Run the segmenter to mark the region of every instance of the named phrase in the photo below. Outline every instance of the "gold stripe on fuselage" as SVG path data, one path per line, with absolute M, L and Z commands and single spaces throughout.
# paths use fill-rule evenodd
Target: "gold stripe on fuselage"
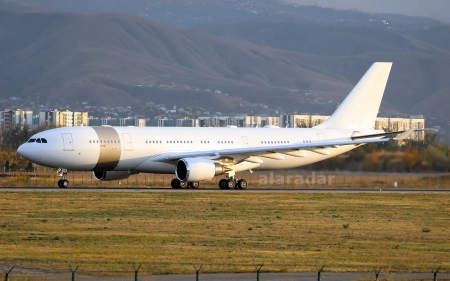
M 112 127 L 91 127 L 94 129 L 98 136 L 100 151 L 99 158 L 96 165 L 93 170 L 96 171 L 107 171 L 112 170 L 116 168 L 120 160 L 121 152 L 121 147 L 120 138 L 116 130 Z

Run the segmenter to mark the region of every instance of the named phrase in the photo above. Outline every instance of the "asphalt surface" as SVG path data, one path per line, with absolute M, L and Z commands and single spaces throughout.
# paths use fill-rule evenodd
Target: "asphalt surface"
M 44 192 L 155 192 L 178 193 L 184 192 L 205 193 L 286 193 L 407 193 L 405 194 L 417 193 L 422 194 L 427 193 L 450 194 L 450 189 L 406 189 L 408 188 L 396 189 L 392 188 L 386 189 L 362 188 L 352 189 L 354 188 L 334 188 L 318 189 L 314 188 L 310 189 L 291 189 L 293 188 L 285 189 L 281 188 L 273 189 L 257 189 L 235 190 L 207 189 L 182 189 L 160 188 L 84 188 L 78 187 L 74 188 L 42 187 L 0 187 L 0 192 L 37 192 L 35 191 Z

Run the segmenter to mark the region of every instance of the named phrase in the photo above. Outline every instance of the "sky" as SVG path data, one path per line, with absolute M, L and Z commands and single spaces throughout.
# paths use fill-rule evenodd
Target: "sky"
M 330 7 L 338 9 L 352 9 L 372 13 L 390 13 L 403 14 L 413 16 L 423 16 L 432 18 L 447 22 L 450 22 L 450 0 L 283 0 L 287 2 L 291 2 L 303 5 L 317 5 L 325 7 Z

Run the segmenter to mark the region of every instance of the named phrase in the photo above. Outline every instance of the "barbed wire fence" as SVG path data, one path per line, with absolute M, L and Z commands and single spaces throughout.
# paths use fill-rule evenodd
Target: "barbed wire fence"
M 87 279 L 94 280 L 103 276 L 129 277 L 134 276 L 135 281 L 140 280 L 138 276 L 183 274 L 192 275 L 192 280 L 199 281 L 201 274 L 205 275 L 210 274 L 241 273 L 254 274 L 254 280 L 260 281 L 261 276 L 265 273 L 317 273 L 317 281 L 321 281 L 322 273 L 327 273 L 328 278 L 334 274 L 351 273 L 359 273 L 374 276 L 368 280 L 379 280 L 380 273 L 389 276 L 396 274 L 422 274 L 420 280 L 426 274 L 428 280 L 437 280 L 439 274 L 445 274 L 450 279 L 449 268 L 439 264 L 427 265 L 379 265 L 357 264 L 352 265 L 335 263 L 324 260 L 310 260 L 292 263 L 288 261 L 271 261 L 255 260 L 244 263 L 235 261 L 227 262 L 221 262 L 215 259 L 205 263 L 197 262 L 167 262 L 159 260 L 150 262 L 110 263 L 94 262 L 75 264 L 77 263 L 66 263 L 66 267 L 59 264 L 52 270 L 39 270 L 39 266 L 29 262 L 0 262 L 4 275 L 6 281 L 14 274 L 14 280 L 48 280 L 43 277 L 55 275 L 68 277 L 64 280 L 69 280 L 69 273 L 72 281 Z

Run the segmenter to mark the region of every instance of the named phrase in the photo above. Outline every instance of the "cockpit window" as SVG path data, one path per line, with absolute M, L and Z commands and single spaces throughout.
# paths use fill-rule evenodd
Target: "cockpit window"
M 37 143 L 41 143 L 41 139 L 40 138 L 36 140 Z
M 42 143 L 47 143 L 47 140 L 44 138 L 41 139 Z
M 28 143 L 32 143 L 36 141 L 36 139 L 32 139 L 34 138 L 30 139 L 29 139 Z

